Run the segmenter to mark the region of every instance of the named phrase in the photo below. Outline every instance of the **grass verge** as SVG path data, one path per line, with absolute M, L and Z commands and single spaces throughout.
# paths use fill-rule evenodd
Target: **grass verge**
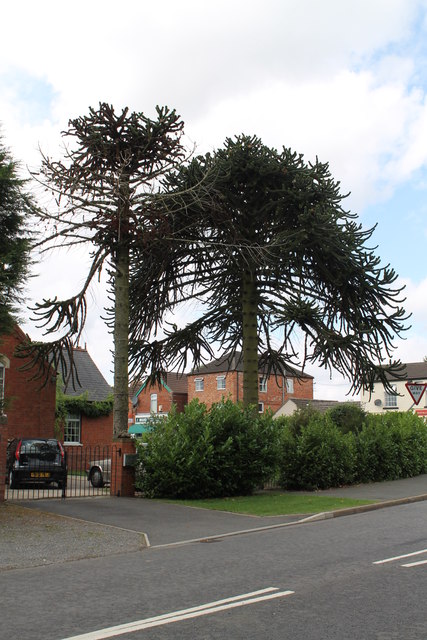
M 258 516 L 266 516 L 312 514 L 370 504 L 376 502 L 371 500 L 361 500 L 320 496 L 309 494 L 294 494 L 275 492 L 238 497 L 214 499 L 182 500 L 164 500 L 168 502 L 188 506 Z

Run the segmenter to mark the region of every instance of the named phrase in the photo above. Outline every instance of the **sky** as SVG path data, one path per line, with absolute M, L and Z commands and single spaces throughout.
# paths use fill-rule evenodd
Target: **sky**
M 153 116 L 156 104 L 175 108 L 185 122 L 186 141 L 201 154 L 221 146 L 226 138 L 243 133 L 260 137 L 264 143 L 275 148 L 290 147 L 309 161 L 316 158 L 329 163 L 333 177 L 341 182 L 342 193 L 349 193 L 345 207 L 357 214 L 365 229 L 376 225 L 372 241 L 384 265 L 390 263 L 399 275 L 398 283 L 406 286 L 405 308 L 412 316 L 404 339 L 397 339 L 395 355 L 405 362 L 421 361 L 427 353 L 427 51 L 427 0 L 179 0 L 163 0 L 160 4 L 143 0 L 74 0 L 72 4 L 48 0 L 16 0 L 3 7 L 0 46 L 0 121 L 3 140 L 21 166 L 22 175 L 41 166 L 40 150 L 54 158 L 62 157 L 62 133 L 70 119 L 87 114 L 89 107 L 104 102 Z M 43 332 L 31 319 L 30 306 L 44 298 L 75 294 L 84 277 L 87 255 L 63 250 L 47 255 L 35 267 L 27 287 L 21 325 L 32 339 L 43 339 Z M 101 318 L 106 296 L 102 283 L 91 291 L 88 320 L 82 341 L 107 380 L 112 383 L 112 340 Z M 346 400 L 349 384 L 340 376 L 312 367 L 307 371 L 315 376 L 315 398 Z

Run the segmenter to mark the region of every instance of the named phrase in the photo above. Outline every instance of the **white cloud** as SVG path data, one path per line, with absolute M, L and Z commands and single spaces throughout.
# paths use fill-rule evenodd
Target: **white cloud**
M 362 213 L 364 207 L 391 198 L 395 189 L 406 182 L 423 179 L 427 161 L 427 108 L 424 83 L 427 4 L 426 0 L 240 0 L 233 1 L 164 0 L 161 5 L 137 0 L 122 0 L 120 6 L 110 0 L 76 0 L 71 5 L 53 0 L 16 0 L 3 11 L 4 27 L 0 44 L 0 112 L 6 142 L 17 159 L 34 167 L 40 163 L 38 147 L 57 158 L 61 143 L 60 131 L 66 128 L 68 119 L 84 114 L 101 100 L 111 102 L 119 109 L 127 104 L 134 110 L 152 113 L 155 104 L 167 104 L 182 113 L 188 135 L 204 152 L 223 143 L 225 137 L 244 132 L 259 135 L 267 145 L 290 146 L 310 159 L 329 161 L 334 178 L 341 180 L 343 191 L 353 191 L 347 206 Z M 72 290 L 85 275 L 79 258 L 57 256 L 41 268 L 41 276 L 30 283 L 32 301 Z M 99 292 L 96 306 L 92 309 L 86 333 L 88 348 L 105 375 L 109 376 L 111 340 L 98 318 L 105 299 Z M 408 298 L 417 326 L 426 326 L 426 283 L 408 284 Z M 316 396 L 326 398 L 332 385 L 338 390 L 343 382 L 318 376 L 318 389 L 324 384 L 325 392 Z M 404 343 L 412 358 L 423 339 L 411 338 Z M 421 218 L 420 229 L 425 229 L 425 210 L 410 213 Z M 73 265 L 62 266 L 69 259 Z

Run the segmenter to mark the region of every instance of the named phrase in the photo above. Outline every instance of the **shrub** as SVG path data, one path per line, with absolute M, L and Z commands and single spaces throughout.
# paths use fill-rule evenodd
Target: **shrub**
M 302 427 L 300 433 L 294 434 L 292 427 L 284 428 L 281 441 L 280 480 L 281 487 L 294 489 L 323 489 L 349 483 L 353 478 L 355 447 L 353 434 L 342 434 L 332 421 L 329 415 L 316 412 L 306 426 Z
M 244 410 L 229 400 L 213 405 L 210 410 L 196 400 L 190 403 L 183 413 L 171 412 L 166 419 L 156 420 L 146 439 L 146 446 L 140 446 L 138 450 L 143 471 L 138 474 L 137 485 L 148 497 L 194 498 L 215 497 L 249 494 L 272 476 L 277 466 L 278 454 L 278 428 L 270 414 L 255 417 L 252 409 Z
M 424 472 L 427 467 L 427 428 L 423 420 L 410 412 L 393 413 L 384 415 L 368 415 L 364 426 L 358 435 L 356 443 L 357 449 L 356 480 L 362 482 L 390 480 L 417 475 Z
M 339 403 L 328 411 L 329 415 L 333 422 L 342 433 L 349 433 L 347 432 L 360 433 L 367 416 L 366 412 L 362 409 L 358 403 L 347 402 L 343 403 Z

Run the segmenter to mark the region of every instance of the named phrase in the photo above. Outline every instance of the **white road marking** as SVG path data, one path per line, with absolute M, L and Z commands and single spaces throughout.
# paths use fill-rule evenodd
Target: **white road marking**
M 272 587 L 208 603 L 198 606 L 165 614 L 158 616 L 111 627 L 67 638 L 62 640 L 101 640 L 133 632 L 184 620 L 190 619 L 234 608 L 290 595 L 294 594 L 294 591 L 279 591 L 278 588 Z
M 423 550 L 418 551 L 398 556 L 389 558 L 382 560 L 374 562 L 372 563 L 375 565 L 383 564 L 391 562 L 405 558 L 411 557 L 425 553 L 427 553 L 427 549 L 423 549 Z
M 419 561 L 411 563 L 403 564 L 400 566 L 405 567 L 413 567 L 422 565 L 427 564 L 427 560 L 422 560 L 424 561 Z

